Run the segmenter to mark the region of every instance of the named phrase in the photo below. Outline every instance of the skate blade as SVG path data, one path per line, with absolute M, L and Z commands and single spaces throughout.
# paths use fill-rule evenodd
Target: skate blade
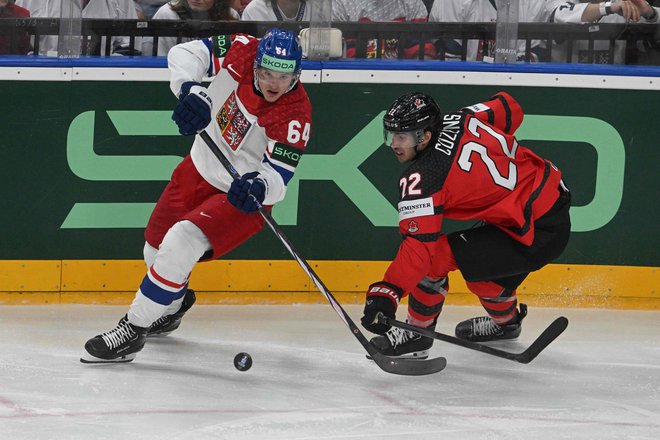
M 156 337 L 156 338 L 160 337 L 164 337 L 169 335 L 175 330 L 171 330 L 171 331 L 160 332 L 154 333 L 149 333 L 148 332 L 147 337 L 150 338 Z
M 86 353 L 80 358 L 80 362 L 86 364 L 102 364 L 121 363 L 125 363 L 130 362 L 135 359 L 137 353 L 133 353 L 128 355 L 118 357 L 118 358 L 107 360 L 109 359 L 103 359 L 95 357 L 88 353 Z
M 423 350 L 421 351 L 404 354 L 399 356 L 385 356 L 395 359 L 403 359 L 420 360 L 424 360 L 428 358 L 429 356 L 429 351 L 427 350 Z M 373 360 L 371 356 L 367 355 L 366 354 L 366 358 L 370 360 Z

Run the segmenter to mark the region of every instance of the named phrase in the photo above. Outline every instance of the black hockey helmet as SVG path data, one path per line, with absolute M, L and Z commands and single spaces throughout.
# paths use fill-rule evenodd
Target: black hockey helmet
M 415 132 L 419 144 L 425 130 L 433 130 L 440 123 L 442 114 L 440 109 L 436 102 L 429 96 L 420 92 L 412 92 L 404 95 L 395 100 L 383 118 L 384 129 L 385 133 L 390 132 Z

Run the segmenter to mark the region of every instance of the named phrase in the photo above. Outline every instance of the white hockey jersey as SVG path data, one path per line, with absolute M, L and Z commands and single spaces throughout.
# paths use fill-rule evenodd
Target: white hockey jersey
M 361 21 L 408 21 L 427 20 L 428 12 L 422 0 L 333 0 L 333 6 L 332 10 L 333 16 L 332 21 L 339 21 L 354 22 Z
M 574 42 L 571 49 L 572 59 L 568 61 L 568 46 L 569 42 L 558 41 L 553 49 L 552 58 L 552 62 L 567 62 L 586 63 L 590 62 L 589 57 L 590 53 L 589 48 L 589 42 L 586 40 L 579 40 Z M 582 23 L 582 16 L 589 3 L 576 1 L 571 1 L 563 2 L 557 9 L 554 16 L 554 21 L 558 23 Z M 610 64 L 609 56 L 610 42 L 605 40 L 594 40 L 593 45 L 591 63 L 598 64 Z M 625 62 L 625 57 L 626 41 L 619 40 L 614 42 L 613 61 L 616 64 L 621 64 Z M 617 14 L 611 14 L 602 17 L 596 22 L 601 23 L 625 23 L 625 19 L 621 16 Z M 639 23 L 656 23 L 656 21 L 650 21 L 642 17 Z M 660 13 L 660 8 L 655 7 L 656 13 Z
M 151 20 L 181 20 L 181 18 L 172 8 L 171 3 L 167 3 L 160 7 L 153 16 Z M 161 36 L 158 40 L 157 56 L 166 56 L 170 49 L 177 44 L 178 37 L 174 36 L 169 37 Z M 153 52 L 153 37 L 143 37 L 141 49 L 143 56 L 152 56 Z M 230 7 L 230 13 L 236 20 L 240 19 L 239 13 Z M 187 42 L 196 39 L 191 37 L 183 37 L 181 42 Z
M 80 1 L 73 0 L 69 5 L 72 9 L 71 13 L 75 16 L 80 16 L 84 19 L 92 18 L 101 19 L 137 19 L 137 14 L 133 0 L 92 0 L 80 11 Z M 17 0 L 15 4 L 29 10 L 32 18 L 42 17 L 47 18 L 58 18 L 64 13 L 69 11 L 62 11 L 61 4 L 62 0 Z M 39 55 L 57 56 L 58 44 L 58 35 L 48 35 L 40 37 L 39 44 Z M 112 38 L 112 48 L 126 48 L 129 44 L 129 37 L 116 36 Z M 140 37 L 135 38 L 135 48 L 140 49 L 141 44 Z M 101 39 L 100 45 L 102 52 L 105 45 L 105 37 Z
M 429 15 L 429 22 L 449 22 L 453 23 L 468 22 L 495 22 L 497 18 L 497 11 L 494 5 L 495 1 L 483 0 L 435 0 Z M 556 8 L 566 0 L 520 0 L 519 7 L 519 22 L 547 22 Z M 473 40 L 468 40 L 467 47 L 467 61 L 483 61 L 483 47 L 487 44 L 486 56 L 494 58 L 495 54 L 495 41 Z M 525 41 L 519 41 L 518 52 L 520 56 L 525 54 Z M 460 57 L 460 53 L 447 53 L 447 59 Z M 542 42 L 534 40 L 531 48 L 538 46 Z M 457 46 L 460 41 L 456 41 Z
M 283 199 L 289 182 L 309 140 L 311 128 L 311 103 L 301 83 L 273 103 L 269 103 L 254 88 L 253 64 L 259 39 L 243 34 L 222 35 L 180 44 L 173 47 L 168 54 L 168 63 L 171 73 L 170 88 L 177 97 L 183 83 L 190 81 L 201 82 L 205 76 L 214 77 L 208 88 L 208 93 L 213 102 L 211 123 L 205 129 L 240 175 L 257 170 L 266 184 L 266 193 L 264 205 L 271 205 Z M 228 191 L 232 178 L 200 137 L 196 135 L 190 154 L 195 167 L 203 178 L 212 185 L 222 191 Z

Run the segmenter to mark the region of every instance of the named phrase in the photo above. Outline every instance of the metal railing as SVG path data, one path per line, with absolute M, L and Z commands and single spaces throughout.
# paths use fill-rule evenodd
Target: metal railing
M 525 42 L 523 60 L 530 61 L 535 46 L 539 40 L 546 51 L 538 61 L 575 61 L 576 43 L 586 44 L 588 57 L 582 62 L 593 62 L 594 44 L 600 40 L 607 45 L 605 62 L 612 63 L 638 64 L 642 61 L 659 59 L 660 25 L 638 24 L 582 24 L 520 23 L 518 27 L 518 39 Z M 416 59 L 424 59 L 425 44 L 433 44 L 437 51 L 437 59 L 447 59 L 446 41 L 455 40 L 461 44 L 462 52 L 453 55 L 462 60 L 467 60 L 467 42 L 471 40 L 494 41 L 496 37 L 496 23 L 352 23 L 340 22 L 331 25 L 341 30 L 344 38 L 355 48 L 355 58 L 365 58 L 369 45 L 376 45 L 376 50 L 372 53 L 375 58 L 383 58 L 383 44 L 394 45 L 397 59 L 410 58 L 410 47 L 416 48 Z M 222 34 L 245 33 L 257 36 L 263 35 L 267 29 L 277 26 L 298 32 L 309 24 L 301 22 L 226 22 L 163 20 L 138 21 L 128 20 L 83 19 L 81 34 L 81 55 L 110 55 L 112 51 L 111 37 L 121 36 L 129 38 L 128 54 L 140 50 L 137 38 L 154 37 L 152 52 L 144 55 L 157 55 L 158 37 L 194 38 Z M 56 18 L 2 18 L 0 22 L 0 38 L 9 38 L 9 48 L 15 48 L 20 38 L 29 35 L 32 39 L 33 54 L 39 54 L 40 37 L 59 34 L 60 20 Z M 615 51 L 623 46 L 624 60 L 616 60 Z M 648 57 L 649 53 L 656 56 Z

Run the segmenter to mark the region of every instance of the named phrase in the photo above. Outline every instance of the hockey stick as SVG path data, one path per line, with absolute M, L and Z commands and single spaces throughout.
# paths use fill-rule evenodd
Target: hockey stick
M 478 343 L 464 340 L 456 337 L 436 332 L 432 330 L 418 327 L 399 321 L 392 319 L 380 314 L 378 317 L 379 322 L 396 327 L 411 331 L 423 336 L 444 341 L 470 349 L 525 364 L 529 363 L 567 328 L 568 324 L 568 319 L 562 316 L 553 321 L 527 349 L 520 353 L 514 353 L 498 349 Z
M 446 365 L 446 359 L 442 357 L 426 360 L 395 359 L 384 356 L 373 347 L 330 292 L 305 259 L 301 257 L 285 234 L 269 213 L 257 202 L 259 212 L 265 221 L 320 291 L 352 333 L 379 367 L 386 372 L 402 375 L 425 375 L 435 373 L 444 369 Z M 198 133 L 233 179 L 240 179 L 239 174 L 205 130 Z

